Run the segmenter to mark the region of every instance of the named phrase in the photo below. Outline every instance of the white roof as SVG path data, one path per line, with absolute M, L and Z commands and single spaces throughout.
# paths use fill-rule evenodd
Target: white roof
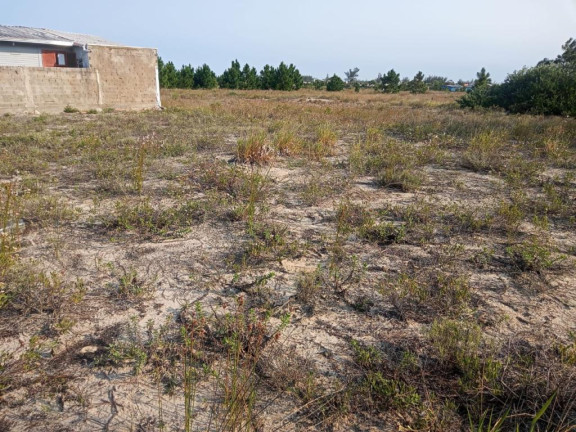
M 30 43 L 64 46 L 83 45 L 123 46 L 120 44 L 109 41 L 96 36 L 75 33 L 71 33 L 54 30 L 39 28 L 35 28 L 19 26 L 6 26 L 0 25 L 0 41 Z

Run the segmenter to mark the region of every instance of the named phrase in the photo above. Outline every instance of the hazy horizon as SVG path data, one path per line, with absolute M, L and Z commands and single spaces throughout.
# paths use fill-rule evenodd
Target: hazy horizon
M 561 52 L 561 45 L 576 34 L 576 0 L 524 0 L 461 2 L 455 0 L 398 2 L 362 0 L 353 4 L 340 0 L 294 1 L 290 3 L 270 3 L 259 0 L 237 1 L 222 0 L 216 7 L 205 2 L 193 2 L 183 5 L 166 2 L 161 4 L 148 0 L 118 3 L 107 0 L 84 5 L 67 0 L 55 4 L 34 0 L 12 3 L 4 15 L 2 24 L 50 28 L 65 31 L 92 34 L 127 45 L 157 48 L 164 61 L 172 61 L 177 68 L 186 63 L 195 67 L 206 63 L 219 75 L 236 59 L 260 69 L 266 64 L 277 65 L 282 61 L 295 64 L 302 74 L 321 78 L 335 73 L 343 77 L 346 70 L 356 67 L 360 68 L 359 79 L 368 80 L 393 68 L 404 77 L 411 77 L 420 70 L 426 75 L 440 75 L 452 79 L 473 79 L 478 71 L 484 66 L 495 81 L 502 81 L 507 74 L 526 66 L 532 66 L 545 57 L 553 58 Z

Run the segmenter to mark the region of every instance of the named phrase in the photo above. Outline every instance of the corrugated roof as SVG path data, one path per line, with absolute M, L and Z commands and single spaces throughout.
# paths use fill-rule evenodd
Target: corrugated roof
M 44 44 L 65 46 L 80 45 L 94 45 L 117 46 L 123 45 L 109 41 L 96 36 L 75 33 L 71 33 L 54 30 L 39 28 L 35 28 L 19 26 L 6 26 L 0 25 L 0 41 L 18 42 L 27 43 L 40 43 Z

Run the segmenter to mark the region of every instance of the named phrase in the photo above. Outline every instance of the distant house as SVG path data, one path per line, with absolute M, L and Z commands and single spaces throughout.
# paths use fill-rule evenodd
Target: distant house
M 451 92 L 454 92 L 461 91 L 463 88 L 464 87 L 458 84 L 446 84 L 441 87 L 443 91 L 444 90 L 447 90 Z
M 83 110 L 108 108 L 127 109 L 142 109 L 160 107 L 160 100 L 156 49 L 128 47 L 93 36 L 38 28 L 0 25 L 0 112 L 60 112 L 68 105 Z

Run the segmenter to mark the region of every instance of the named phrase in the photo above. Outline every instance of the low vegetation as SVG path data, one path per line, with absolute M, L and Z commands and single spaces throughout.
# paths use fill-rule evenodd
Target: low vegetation
M 381 81 L 386 92 L 297 90 L 288 93 L 246 89 L 255 72 L 234 62 L 227 76 L 230 88 L 217 90 L 163 89 L 163 111 L 80 113 L 0 117 L 0 430 L 272 431 L 276 430 L 571 431 L 576 425 L 576 299 L 573 287 L 576 280 L 576 123 L 571 118 L 460 109 L 455 94 L 423 89 L 421 73 L 414 80 L 412 91 L 400 91 L 397 73 L 392 70 Z M 202 79 L 218 80 L 204 69 Z M 349 83 L 358 71 L 349 70 Z

